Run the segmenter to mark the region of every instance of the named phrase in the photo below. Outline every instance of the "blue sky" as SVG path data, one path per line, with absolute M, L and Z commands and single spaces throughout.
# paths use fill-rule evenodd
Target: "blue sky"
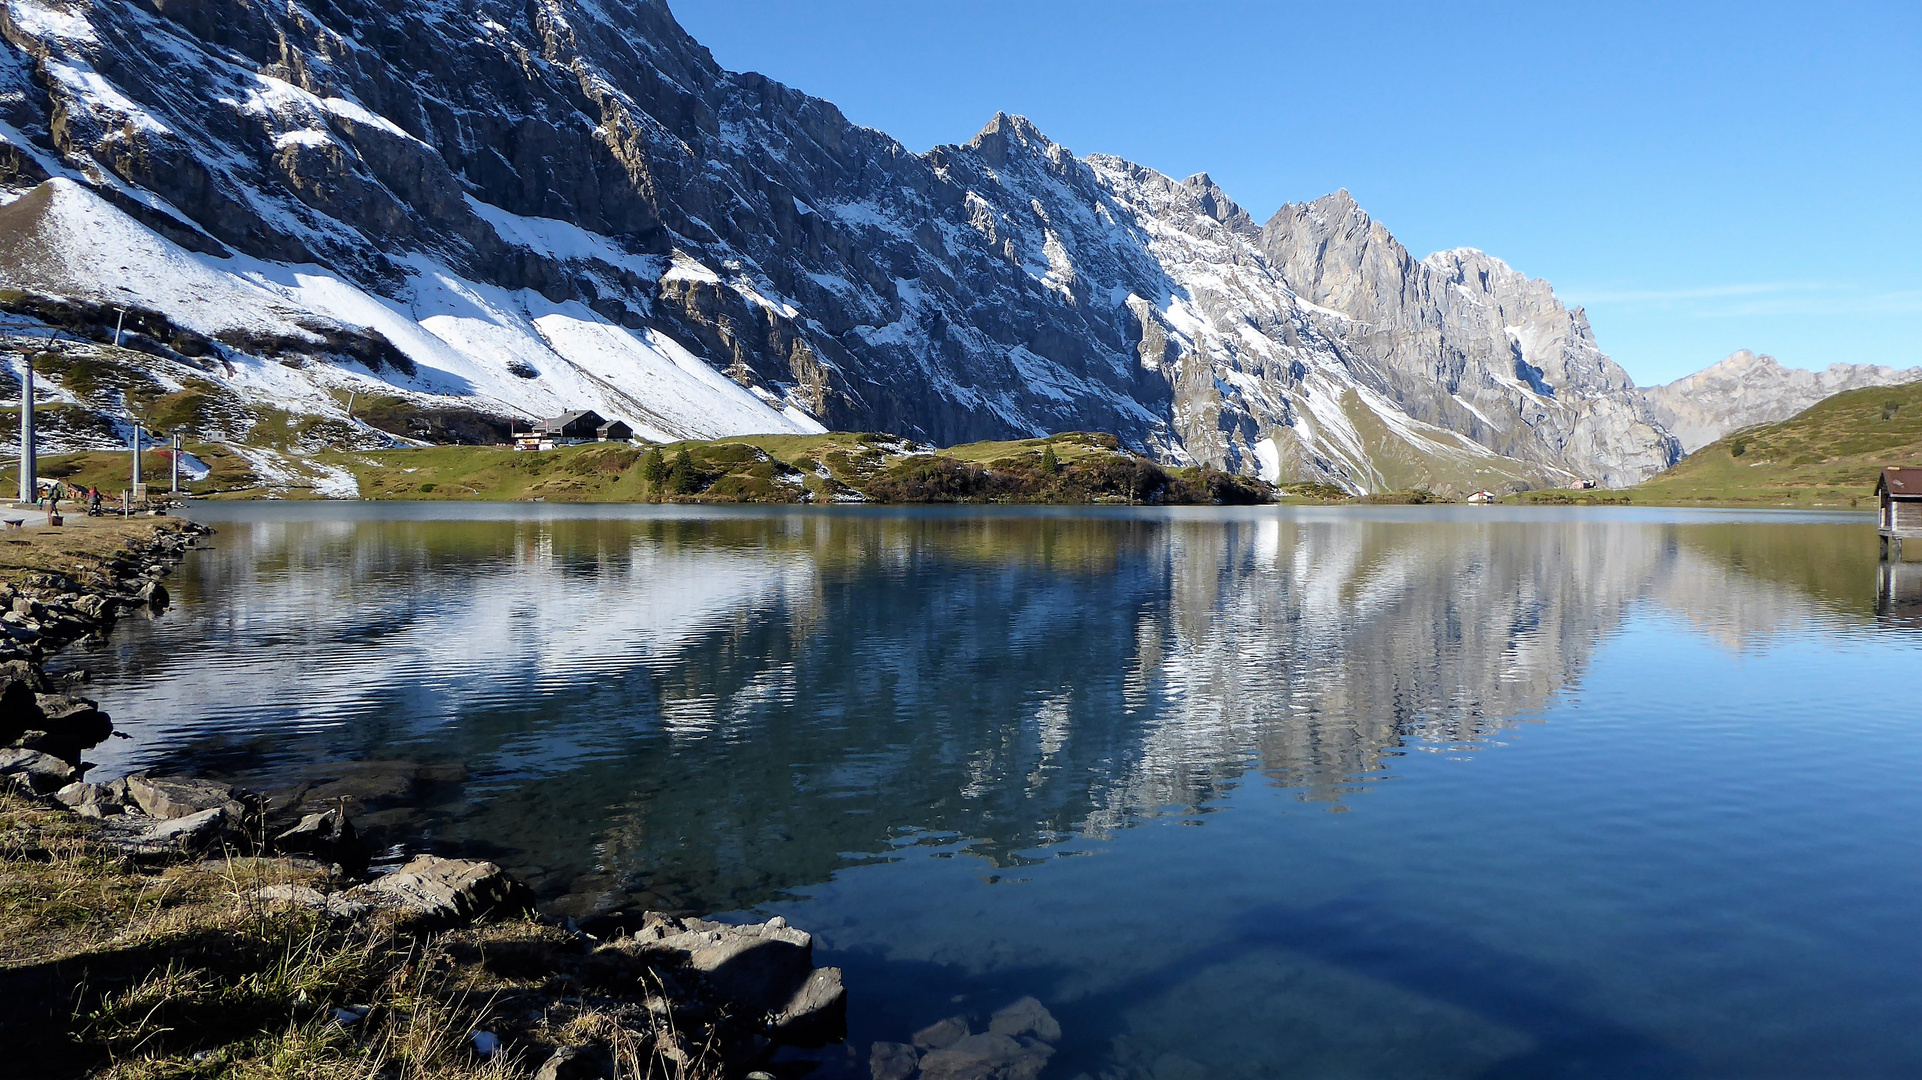
M 1418 255 L 1455 246 L 1479 247 L 1554 285 L 1565 302 L 1586 305 L 1600 343 L 1642 384 L 1671 380 L 1746 347 L 1807 368 L 1838 361 L 1922 365 L 1922 2 L 1872 3 L 1253 3 L 1171 4 L 1116 0 L 978 0 L 968 3 L 867 0 L 670 0 L 679 20 L 731 70 L 756 70 L 837 104 L 855 122 L 885 130 L 914 151 L 969 138 L 997 109 L 1022 114 L 1076 153 L 1110 152 L 1178 177 L 1206 170 L 1260 221 L 1280 206 L 1344 187 Z

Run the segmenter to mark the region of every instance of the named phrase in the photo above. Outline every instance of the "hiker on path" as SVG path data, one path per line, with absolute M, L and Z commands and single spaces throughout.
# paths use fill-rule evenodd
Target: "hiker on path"
M 97 484 L 88 488 L 88 516 L 100 516 L 102 499 Z

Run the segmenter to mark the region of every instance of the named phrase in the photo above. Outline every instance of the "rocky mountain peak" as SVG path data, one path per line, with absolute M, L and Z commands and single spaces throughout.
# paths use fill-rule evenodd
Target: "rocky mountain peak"
M 1574 447 L 1599 466 L 1593 479 L 1612 484 L 1629 483 L 1668 466 L 1680 453 L 1633 390 L 1632 379 L 1596 346 L 1586 318 L 1560 304 L 1547 282 L 1527 277 L 1478 249 L 1457 248 L 1418 260 L 1344 191 L 1303 204 L 1284 205 L 1262 229 L 1261 251 L 1291 290 L 1341 318 L 1316 317 L 1325 330 L 1378 375 L 1383 392 L 1422 420 L 1490 438 L 1503 454 L 1555 458 Z M 1517 428 L 1493 419 L 1497 415 L 1523 417 Z M 1503 436 L 1482 435 L 1488 428 L 1506 428 Z
M 1181 182 L 1113 157 L 1076 158 L 1022 117 L 999 113 L 967 143 L 913 155 L 887 135 L 852 124 L 832 104 L 759 75 L 724 72 L 656 0 L 479 0 L 456 17 L 439 0 L 342 0 L 313 9 L 221 0 L 151 6 L 12 0 L 0 6 L 0 183 L 0 241 L 25 255 L 0 262 L 1 306 L 100 334 L 102 295 L 135 304 L 154 363 L 239 401 L 261 400 L 372 439 L 340 411 L 348 393 L 391 395 L 421 410 L 475 409 L 497 419 L 589 407 L 657 439 L 823 428 L 884 430 L 940 444 L 1083 429 L 1106 431 L 1162 459 L 1369 490 L 1423 483 L 1459 489 L 1640 478 L 1670 459 L 1670 443 L 1615 392 L 1618 372 L 1547 288 L 1492 262 L 1452 276 L 1416 259 L 1343 190 L 1257 224 L 1205 173 Z M 209 415 L 203 436 L 238 440 L 257 427 Z
M 1311 201 L 1307 205 L 1314 213 L 1332 220 L 1347 217 L 1354 217 L 1365 223 L 1370 220 L 1368 214 L 1359 205 L 1346 188 L 1342 188 L 1334 192 Z
M 1245 209 L 1238 205 L 1216 184 L 1208 173 L 1200 172 L 1181 182 L 1181 186 L 1194 195 L 1200 208 L 1211 217 L 1239 233 L 1258 236 L 1259 228 Z
M 1046 155 L 1058 147 L 1026 117 L 999 112 L 963 146 L 997 167 L 1005 167 L 1013 154 Z
M 1699 384 L 1727 377 L 1742 377 L 1752 375 L 1778 376 L 1787 374 L 1791 370 L 1770 355 L 1757 353 L 1748 349 L 1740 349 L 1705 369 L 1681 380 Z

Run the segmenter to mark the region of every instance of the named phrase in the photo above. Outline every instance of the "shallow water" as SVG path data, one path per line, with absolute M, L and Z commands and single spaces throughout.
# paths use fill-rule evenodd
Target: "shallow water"
M 95 779 L 138 768 L 226 775 L 266 788 L 344 768 L 442 767 L 419 812 L 388 812 L 388 830 L 413 848 L 488 856 L 535 881 L 551 911 L 583 914 L 623 903 L 790 918 L 849 976 L 853 1065 L 830 1061 L 817 1075 L 861 1075 L 868 1043 L 1032 993 L 1053 1008 L 1065 1034 L 1045 1077 L 1912 1076 L 1922 1072 L 1922 693 L 1922 567 L 1879 568 L 1867 516 L 1581 509 L 932 510 L 808 512 L 428 504 L 253 504 L 197 508 L 221 532 L 170 580 L 176 607 L 63 659 L 95 671 L 93 693 L 133 738 L 100 747 Z

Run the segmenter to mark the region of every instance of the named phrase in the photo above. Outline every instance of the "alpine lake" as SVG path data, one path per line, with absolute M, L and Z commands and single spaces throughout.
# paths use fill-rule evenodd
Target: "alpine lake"
M 513 504 L 255 503 L 194 506 L 219 533 L 168 580 L 173 608 L 65 652 L 50 669 L 89 668 L 89 690 L 128 736 L 95 749 L 95 781 L 142 769 L 226 778 L 261 791 L 338 790 L 390 862 L 417 850 L 492 859 L 536 886 L 545 911 L 582 920 L 623 907 L 790 922 L 815 934 L 817 962 L 842 966 L 850 993 L 848 1045 L 819 1052 L 812 1077 L 867 1077 L 869 1045 L 1033 994 L 1062 1028 L 1043 1078 L 1902 1077 L 1922 1075 L 1922 565 L 1881 565 L 1869 515 L 1627 509 L 1429 507 L 740 509 Z

